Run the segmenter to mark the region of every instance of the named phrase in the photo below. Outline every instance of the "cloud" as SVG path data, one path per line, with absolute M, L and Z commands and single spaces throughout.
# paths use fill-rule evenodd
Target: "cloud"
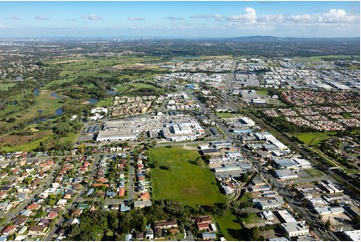
M 279 14 L 275 15 L 262 15 L 257 18 L 257 21 L 263 23 L 270 23 L 270 24 L 272 23 L 279 22 L 284 20 L 284 16 L 282 14 Z
M 12 16 L 11 15 L 10 19 L 15 20 L 21 20 L 21 18 L 20 17 Z
M 13 29 L 13 27 L 1 24 L 0 25 L 0 29 Z
M 145 19 L 144 18 L 136 17 L 128 17 L 127 20 L 134 21 L 145 21 Z
M 89 15 L 85 15 L 81 16 L 82 19 L 93 20 L 103 20 L 101 17 L 96 15 L 91 14 Z
M 218 14 L 214 14 L 208 15 L 202 14 L 200 15 L 194 15 L 189 17 L 191 18 L 206 19 L 213 19 L 219 21 L 221 21 L 225 18 L 222 15 Z
M 36 16 L 35 19 L 41 21 L 46 21 L 50 20 L 50 18 L 45 16 Z
M 253 28 L 256 29 L 269 29 L 274 28 L 277 26 L 286 26 L 288 27 L 295 26 L 299 27 L 304 26 L 343 26 L 346 24 L 359 24 L 360 16 L 355 14 L 351 14 L 347 12 L 343 9 L 331 9 L 327 12 L 322 13 L 318 14 L 313 14 L 307 13 L 296 15 L 287 15 L 281 14 L 267 15 L 263 15 L 257 16 L 256 10 L 250 7 L 244 8 L 244 13 L 242 14 L 225 18 L 229 22 L 229 26 L 236 26 L 245 29 Z M 201 15 L 197 16 L 192 17 L 199 17 L 206 18 L 208 15 Z
M 142 26 L 129 26 L 126 28 L 134 30 L 139 29 L 143 29 L 146 27 Z
M 257 19 L 256 10 L 250 7 L 246 7 L 245 10 L 244 8 L 245 12 L 246 13 L 235 16 L 232 16 L 227 19 L 232 22 L 243 21 L 244 21 L 248 23 L 252 23 L 256 22 Z
M 353 14 L 348 14 L 345 10 L 341 9 L 330 9 L 329 12 L 321 14 L 317 16 L 317 20 L 318 22 L 327 23 L 359 23 L 360 19 L 361 18 L 357 15 Z
M 292 22 L 300 22 L 307 23 L 313 21 L 313 17 L 312 19 L 311 15 L 307 14 L 302 14 L 304 15 L 299 15 L 291 16 L 287 19 L 290 20 Z
M 184 18 L 182 18 L 170 16 L 171 17 L 166 18 L 169 20 L 173 21 L 177 21 L 184 20 Z

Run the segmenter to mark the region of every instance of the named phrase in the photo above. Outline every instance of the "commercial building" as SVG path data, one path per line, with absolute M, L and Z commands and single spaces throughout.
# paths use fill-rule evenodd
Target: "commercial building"
M 336 214 L 340 214 L 344 212 L 344 209 L 341 207 L 332 207 L 328 206 L 326 207 L 318 207 L 314 208 L 317 213 L 321 215 Z
M 284 204 L 284 200 L 280 197 L 277 197 L 273 199 L 260 199 L 256 198 L 252 200 L 257 207 L 263 210 L 270 209 L 279 208 Z
M 145 133 L 150 137 L 158 137 L 158 135 L 170 141 L 179 141 L 194 140 L 202 136 L 205 132 L 201 126 L 192 116 L 180 113 L 179 112 L 175 113 L 174 112 L 167 115 L 147 115 L 119 120 L 109 121 L 105 122 L 97 137 L 97 141 L 129 140 L 136 140 L 141 133 Z
M 351 231 L 344 231 L 343 233 L 346 238 L 352 241 L 361 241 L 361 239 L 360 230 L 355 230 Z
M 299 168 L 299 164 L 294 161 L 291 159 L 274 159 L 274 162 L 277 168 L 282 169 L 297 169 Z
M 289 237 L 293 237 L 307 235 L 309 234 L 309 229 L 307 225 L 306 226 L 304 221 L 300 222 L 293 222 L 280 224 Z
M 298 177 L 299 176 L 290 170 L 286 169 L 283 170 L 275 170 L 275 176 L 280 179 L 282 180 L 297 179 Z
M 297 222 L 295 218 L 286 210 L 280 210 L 275 212 L 278 216 L 279 220 L 283 223 L 293 223 Z

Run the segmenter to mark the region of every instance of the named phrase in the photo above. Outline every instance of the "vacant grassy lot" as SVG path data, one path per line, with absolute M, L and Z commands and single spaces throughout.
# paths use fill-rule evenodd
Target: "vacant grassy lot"
M 261 96 L 266 97 L 270 96 L 268 92 L 269 91 L 265 89 L 263 90 L 257 90 L 256 93 Z
M 212 205 L 215 203 L 221 203 L 225 201 L 225 197 L 220 193 L 214 176 L 209 169 L 202 161 L 202 165 L 195 165 L 188 162 L 193 161 L 199 156 L 197 151 L 193 150 L 187 150 L 177 147 L 168 148 L 166 147 L 160 147 L 149 150 L 150 161 L 157 164 L 156 168 L 151 168 L 151 177 L 153 188 L 153 198 L 156 200 L 167 199 L 176 201 L 184 205 L 196 206 L 196 204 L 203 205 Z M 168 166 L 169 170 L 160 168 L 163 166 Z
M 216 113 L 217 117 L 224 118 L 232 118 L 235 116 L 231 113 L 221 112 L 217 112 L 219 113 Z
M 318 145 L 320 142 L 327 139 L 331 136 L 336 134 L 336 132 L 311 132 L 307 133 L 301 133 L 291 134 L 296 137 L 307 145 L 314 146 Z
M 245 192 L 241 199 L 239 200 L 242 202 L 244 202 L 252 199 L 253 197 L 251 192 Z
M 215 216 L 216 222 L 225 238 L 229 241 L 242 241 L 247 240 L 247 236 L 240 233 L 240 231 L 242 228 L 241 224 L 237 220 L 236 216 L 230 212 L 228 212 L 221 216 Z
M 250 215 L 246 218 L 244 218 L 240 217 L 240 221 L 241 220 L 246 224 L 251 224 L 259 222 L 261 219 L 257 214 L 253 213 L 252 214 L 248 214 Z
M 305 170 L 310 176 L 315 177 L 322 177 L 324 174 L 320 171 L 316 169 L 307 169 Z

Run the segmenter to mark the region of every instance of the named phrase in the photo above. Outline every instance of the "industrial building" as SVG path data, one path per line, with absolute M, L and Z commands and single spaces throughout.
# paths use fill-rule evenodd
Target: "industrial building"
M 309 229 L 307 225 L 306 226 L 304 221 L 300 222 L 293 222 L 280 224 L 289 237 L 293 237 L 307 235 L 309 234 Z
M 298 177 L 299 176 L 290 170 L 286 169 L 282 170 L 275 170 L 275 176 L 279 179 L 284 180 L 293 179 L 297 179 Z

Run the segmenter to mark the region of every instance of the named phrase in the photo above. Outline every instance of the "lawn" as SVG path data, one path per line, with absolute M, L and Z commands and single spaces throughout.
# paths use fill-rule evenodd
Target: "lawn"
M 0 90 L 6 90 L 11 87 L 15 85 L 17 83 L 0 83 Z
M 224 118 L 232 118 L 235 116 L 231 113 L 223 112 L 220 112 L 216 113 L 217 117 Z
M 251 192 L 245 192 L 241 199 L 239 200 L 242 202 L 244 202 L 252 199 L 253 197 Z
M 176 201 L 184 205 L 196 206 L 196 204 L 203 205 L 212 205 L 215 203 L 223 203 L 225 200 L 225 196 L 220 193 L 214 176 L 202 160 L 202 165 L 195 165 L 188 162 L 196 160 L 199 155 L 197 151 L 193 150 L 186 150 L 179 147 L 174 147 L 170 148 L 166 147 L 160 147 L 149 150 L 149 155 L 151 163 L 157 162 L 157 167 L 151 169 L 151 177 L 153 188 L 153 199 L 157 200 L 166 199 Z M 162 166 L 169 166 L 170 170 L 161 169 Z
M 244 218 L 240 217 L 240 221 L 241 220 L 246 224 L 251 224 L 259 222 L 260 219 L 261 221 L 261 218 L 255 213 L 251 213 L 253 214 L 248 214 L 250 215 L 246 218 Z
M 74 143 L 76 142 L 79 135 L 79 133 L 68 133 L 67 132 L 66 137 L 63 137 L 59 139 L 59 142 L 62 143 L 69 142 Z
M 242 226 L 237 220 L 236 216 L 230 212 L 226 212 L 224 215 L 220 216 L 215 216 L 216 221 L 220 229 L 226 240 L 231 241 L 242 241 L 246 240 L 247 236 L 245 234 L 244 238 L 240 232 L 242 228 Z
M 318 145 L 321 141 L 328 139 L 331 136 L 336 134 L 336 132 L 311 132 L 307 133 L 299 133 L 291 134 L 296 137 L 307 145 L 314 146 Z
M 315 177 L 321 177 L 325 175 L 320 171 L 316 169 L 307 169 L 305 170 L 310 176 Z
M 95 106 L 100 107 L 108 107 L 112 106 L 113 102 L 113 97 L 108 97 L 108 98 L 101 100 L 97 103 L 96 102 Z
M 261 96 L 266 97 L 270 96 L 267 89 L 262 89 L 264 90 L 257 90 L 256 93 Z

